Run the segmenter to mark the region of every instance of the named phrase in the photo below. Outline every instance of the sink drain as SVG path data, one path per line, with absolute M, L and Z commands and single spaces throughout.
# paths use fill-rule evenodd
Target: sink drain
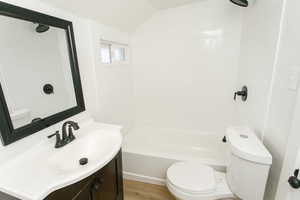
M 86 165 L 88 162 L 88 158 L 82 158 L 79 160 L 79 164 L 82 165 Z

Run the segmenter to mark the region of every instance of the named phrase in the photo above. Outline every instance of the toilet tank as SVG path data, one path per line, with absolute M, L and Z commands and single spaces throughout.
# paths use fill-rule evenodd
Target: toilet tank
M 226 176 L 228 184 L 232 192 L 238 197 L 244 200 L 263 200 L 266 185 L 270 167 L 272 163 L 272 157 L 271 155 L 263 144 L 252 130 L 248 128 L 238 127 L 227 128 L 226 137 L 230 147 L 230 153 Z

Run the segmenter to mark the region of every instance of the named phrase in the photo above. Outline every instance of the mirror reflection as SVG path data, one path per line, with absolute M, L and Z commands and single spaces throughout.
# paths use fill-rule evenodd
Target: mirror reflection
M 72 77 L 71 69 L 68 52 L 67 37 L 66 30 L 41 24 L 34 23 L 4 16 L 0 16 L 0 79 L 1 85 L 13 124 L 14 129 L 18 128 L 47 117 L 74 107 L 77 105 Z

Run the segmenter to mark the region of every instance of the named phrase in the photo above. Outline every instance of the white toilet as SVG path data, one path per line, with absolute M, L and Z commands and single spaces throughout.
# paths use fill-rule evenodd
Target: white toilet
M 239 198 L 245 200 L 263 200 L 265 188 L 269 172 L 270 167 L 272 163 L 272 156 L 265 147 L 252 130 L 246 128 L 236 127 L 227 129 L 226 138 L 230 148 L 230 159 L 226 173 L 216 171 L 211 167 L 200 163 L 196 161 L 190 161 L 175 163 L 167 170 L 167 186 L 171 193 L 179 200 L 209 200 L 230 199 Z

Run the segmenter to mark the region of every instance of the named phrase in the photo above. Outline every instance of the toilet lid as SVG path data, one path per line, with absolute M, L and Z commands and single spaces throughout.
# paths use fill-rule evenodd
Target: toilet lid
M 167 172 L 167 177 L 169 182 L 176 187 L 185 192 L 192 193 L 198 193 L 196 194 L 203 193 L 210 193 L 215 191 L 216 189 L 216 180 L 214 172 L 214 169 L 208 166 L 195 162 L 179 162 L 181 163 L 176 163 L 169 168 Z

